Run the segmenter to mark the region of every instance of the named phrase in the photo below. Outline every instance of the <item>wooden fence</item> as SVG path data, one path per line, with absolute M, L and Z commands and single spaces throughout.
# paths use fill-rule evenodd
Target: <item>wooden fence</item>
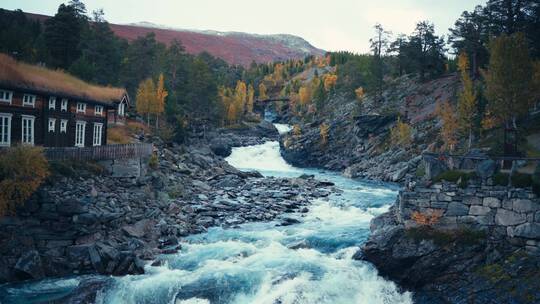
M 103 160 L 126 159 L 146 157 L 150 156 L 153 152 L 153 144 L 140 143 L 142 144 L 133 144 L 111 145 L 88 147 L 50 147 L 43 149 L 48 160 Z

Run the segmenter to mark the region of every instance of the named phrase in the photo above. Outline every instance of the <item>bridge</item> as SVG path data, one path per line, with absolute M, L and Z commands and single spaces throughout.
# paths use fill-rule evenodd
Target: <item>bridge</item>
M 254 103 L 253 112 L 259 114 L 263 119 L 264 117 L 265 110 L 267 106 L 267 105 L 273 102 L 279 102 L 277 101 L 284 102 L 288 102 L 290 101 L 290 97 L 282 97 L 280 98 L 274 98 L 260 99 L 256 99 Z

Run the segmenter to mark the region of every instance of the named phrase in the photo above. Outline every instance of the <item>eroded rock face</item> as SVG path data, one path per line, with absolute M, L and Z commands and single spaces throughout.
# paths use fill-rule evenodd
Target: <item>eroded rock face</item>
M 373 263 L 382 276 L 395 282 L 403 288 L 414 292 L 414 302 L 423 304 L 432 303 L 526 303 L 532 298 L 534 302 L 540 299 L 539 282 L 532 278 L 540 278 L 540 274 L 537 270 L 539 260 L 521 251 L 516 251 L 507 246 L 490 244 L 487 239 L 479 238 L 473 241 L 466 235 L 456 236 L 458 232 L 446 232 L 440 235 L 432 229 L 422 230 L 406 229 L 395 217 L 395 211 L 393 210 L 372 220 L 372 234 L 366 244 L 353 258 Z M 521 293 L 511 292 L 517 285 Z M 523 230 L 531 231 L 529 227 Z

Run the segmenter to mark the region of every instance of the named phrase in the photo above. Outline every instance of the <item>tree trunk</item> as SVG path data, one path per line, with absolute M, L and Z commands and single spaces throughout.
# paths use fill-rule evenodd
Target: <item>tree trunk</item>
M 147 113 L 147 126 L 150 127 L 150 115 L 151 114 Z
M 159 124 L 159 114 L 156 114 L 155 129 L 158 130 Z

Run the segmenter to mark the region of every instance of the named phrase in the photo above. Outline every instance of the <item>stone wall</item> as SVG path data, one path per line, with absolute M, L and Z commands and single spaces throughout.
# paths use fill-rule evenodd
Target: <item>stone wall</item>
M 400 192 L 396 211 L 398 220 L 407 227 L 413 227 L 418 225 L 411 218 L 411 214 L 416 211 L 426 214 L 435 210 L 443 213 L 440 219 L 434 227 L 442 229 L 455 229 L 464 227 L 485 230 L 489 239 L 494 242 L 507 241 L 518 247 L 523 247 L 536 254 L 540 253 L 540 199 L 529 189 L 510 188 L 499 186 L 471 185 L 463 189 L 452 183 L 442 182 L 430 186 L 404 190 Z

